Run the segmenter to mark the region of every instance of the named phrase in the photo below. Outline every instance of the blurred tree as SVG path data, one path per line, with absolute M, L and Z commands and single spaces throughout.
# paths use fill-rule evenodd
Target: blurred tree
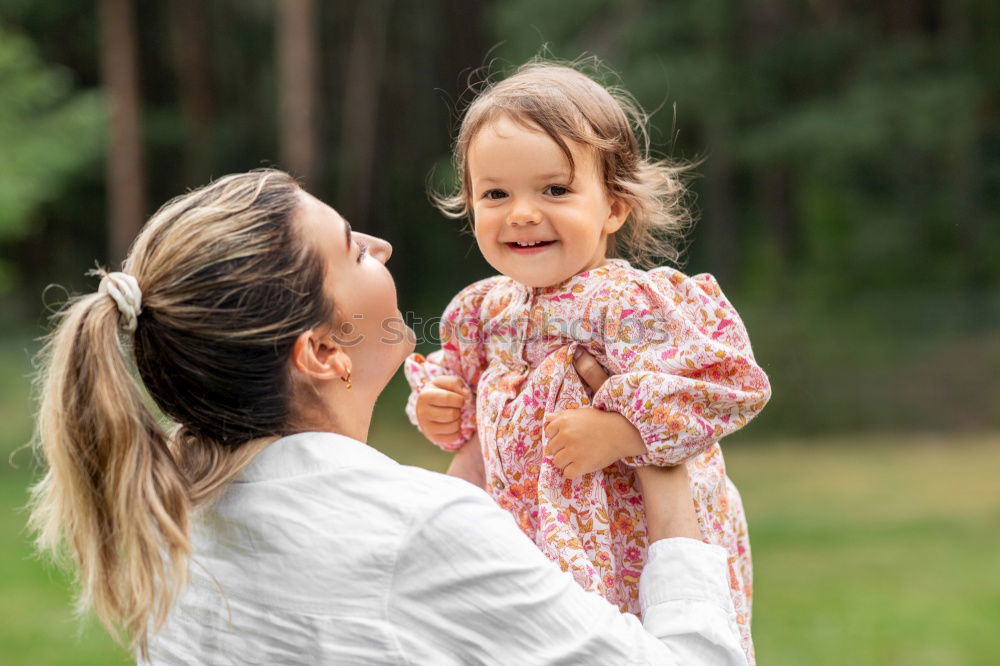
M 109 258 L 112 263 L 117 263 L 125 257 L 128 247 L 146 218 L 145 181 L 138 62 L 138 46 L 135 32 L 132 0 L 99 0 L 98 6 L 101 35 L 100 39 L 102 80 L 109 106 L 109 145 L 107 165 L 109 244 Z
M 881 377 L 918 376 L 891 364 L 926 352 L 935 331 L 990 331 L 1000 323 L 1000 113 L 1000 4 L 992 0 L 893 0 L 872 5 L 844 0 L 674 0 L 373 0 L 369 2 L 272 0 L 99 0 L 135 11 L 133 55 L 142 80 L 131 109 L 144 123 L 132 132 L 133 146 L 144 149 L 151 201 L 159 202 L 219 174 L 269 165 L 288 167 L 362 230 L 385 236 L 397 247 L 391 264 L 404 310 L 435 316 L 460 287 L 491 272 L 461 221 L 446 220 L 426 202 L 426 174 L 439 186 L 455 179 L 448 164 L 449 139 L 484 65 L 493 79 L 540 52 L 571 59 L 590 52 L 602 58 L 653 116 L 653 151 L 701 163 L 692 201 L 701 220 L 692 235 L 687 271 L 715 271 L 750 323 L 761 359 L 772 358 L 775 385 L 796 386 L 795 399 L 785 396 L 787 422 L 826 428 L 847 418 L 848 408 L 825 409 L 832 398 L 879 423 L 912 410 L 884 405 L 886 383 L 864 382 L 868 395 L 855 388 L 857 374 L 882 362 Z M 79 275 L 102 251 L 93 225 L 114 210 L 115 189 L 89 167 L 100 153 L 99 100 L 89 88 L 110 78 L 100 72 L 124 63 L 108 56 L 104 16 L 88 4 L 43 0 L 0 0 L 0 152 L 0 251 L 23 282 L 25 316 L 33 318 L 40 290 L 51 281 L 82 287 Z M 991 393 L 972 380 L 966 393 L 949 390 L 955 413 L 993 413 L 981 407 Z M 125 126 L 112 120 L 116 137 Z M 137 224 L 149 210 L 131 216 Z
M 184 177 L 186 182 L 195 183 L 203 182 L 212 174 L 215 160 L 212 131 L 214 122 L 214 85 L 212 79 L 212 59 L 209 18 L 205 3 L 198 0 L 169 0 L 171 51 L 178 89 L 178 99 L 184 126 L 183 136 L 184 152 Z
M 99 94 L 94 90 L 73 91 L 70 72 L 64 68 L 46 65 L 40 59 L 33 44 L 26 36 L 0 28 L 0 121 L 0 240 L 8 240 L 35 232 L 35 216 L 42 205 L 64 194 L 64 185 L 76 171 L 93 163 L 103 147 L 103 108 Z M 13 268 L 6 256 L 0 260 L 0 292 L 9 287 Z
M 390 0 L 370 0 L 363 3 L 354 3 L 354 17 L 343 94 L 344 105 L 341 138 L 341 165 L 337 200 L 343 211 L 351 219 L 369 220 L 373 195 L 372 186 L 377 147 L 377 132 L 379 125 L 382 84 L 386 77 L 384 66 L 386 58 L 386 34 L 391 6 Z M 374 224 L 370 232 L 379 234 L 385 231 Z
M 278 7 L 278 32 L 277 47 L 281 165 L 309 188 L 319 182 L 319 146 L 317 122 L 318 108 L 318 14 L 316 0 L 280 0 Z
M 568 16 L 562 3 L 545 0 L 508 0 L 492 4 L 489 22 L 508 62 L 518 64 L 546 47 L 555 56 L 572 58 L 589 51 L 605 58 L 648 109 L 677 108 L 677 118 L 661 111 L 652 118 L 660 146 L 678 155 L 704 155 L 703 178 L 696 183 L 702 220 L 695 236 L 692 264 L 722 275 L 731 289 L 773 301 L 795 292 L 803 302 L 843 296 L 864 289 L 907 289 L 930 283 L 955 286 L 997 283 L 1000 264 L 989 257 L 998 250 L 999 233 L 985 231 L 983 193 L 999 168 L 997 151 L 984 152 L 984 147 L 1000 140 L 995 103 L 998 87 L 989 59 L 998 49 L 989 46 L 1000 12 L 996 3 L 965 0 L 953 3 L 892 1 L 867 9 L 839 0 L 793 3 L 782 0 L 651 3 L 580 0 Z

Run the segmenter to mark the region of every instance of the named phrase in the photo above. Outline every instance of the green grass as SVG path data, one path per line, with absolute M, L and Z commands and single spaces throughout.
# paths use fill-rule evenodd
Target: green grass
M 754 633 L 760 662 L 765 666 L 838 665 L 974 666 L 994 663 L 1000 651 L 1000 568 L 995 561 L 1000 550 L 1000 435 L 908 435 L 891 433 L 763 442 L 732 439 L 725 446 L 728 471 L 742 492 L 750 523 L 755 569 Z M 0 600 L 0 664 L 67 665 L 132 663 L 129 654 L 114 645 L 92 620 L 82 624 L 72 616 L 68 577 L 33 557 L 22 507 L 31 472 L 28 452 L 16 455 L 17 470 L 6 464 L 9 453 L 28 438 L 30 423 L 23 373 L 28 369 L 23 345 L 0 343 L 0 456 Z M 370 439 L 398 460 L 440 470 L 447 464 L 447 456 L 435 450 L 398 418 L 402 397 L 398 378 L 380 403 Z
M 1000 639 L 995 627 L 1000 618 L 1000 569 L 995 561 L 1000 548 L 1000 490 L 995 478 L 1000 466 L 1000 436 L 876 436 L 863 437 L 787 442 L 763 446 L 729 446 L 726 453 L 730 474 L 742 491 L 749 519 L 755 570 L 755 638 L 761 664 L 956 666 L 996 663 Z

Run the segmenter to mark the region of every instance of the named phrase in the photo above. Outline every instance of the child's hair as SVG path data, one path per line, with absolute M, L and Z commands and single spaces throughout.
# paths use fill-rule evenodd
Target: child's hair
M 446 216 L 454 218 L 472 217 L 471 188 L 467 159 L 470 143 L 481 129 L 499 116 L 504 115 L 527 126 L 539 128 L 554 140 L 569 162 L 572 176 L 575 164 L 567 142 L 572 141 L 590 146 L 596 153 L 607 192 L 631 206 L 631 213 L 608 247 L 608 255 L 614 255 L 616 248 L 636 265 L 648 268 L 662 261 L 678 262 L 684 234 L 691 222 L 691 216 L 685 205 L 685 188 L 680 176 L 688 167 L 653 158 L 649 154 L 648 116 L 628 93 L 618 87 L 606 88 L 580 71 L 581 63 L 562 64 L 537 58 L 523 65 L 510 77 L 485 87 L 467 108 L 454 144 L 453 163 L 459 180 L 457 190 L 449 194 L 431 193 L 433 202 Z

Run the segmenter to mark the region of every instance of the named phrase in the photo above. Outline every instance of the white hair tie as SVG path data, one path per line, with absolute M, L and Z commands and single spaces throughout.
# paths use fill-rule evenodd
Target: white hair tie
M 137 318 L 141 312 L 142 293 L 137 281 L 132 275 L 122 272 L 112 272 L 104 275 L 100 283 L 98 292 L 109 295 L 116 302 L 120 315 L 119 323 L 122 329 L 129 333 L 134 333 L 137 326 Z

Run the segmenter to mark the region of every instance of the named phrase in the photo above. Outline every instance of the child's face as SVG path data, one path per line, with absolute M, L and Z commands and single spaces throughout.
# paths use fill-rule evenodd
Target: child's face
M 475 235 L 482 254 L 497 271 L 531 287 L 543 287 L 555 285 L 581 272 L 601 265 L 605 260 L 607 236 L 622 226 L 630 210 L 624 203 L 608 196 L 592 148 L 568 141 L 575 164 L 575 177 L 570 182 L 570 164 L 556 143 L 539 128 L 528 128 L 504 115 L 480 129 L 470 143 L 467 159 L 470 178 Z

